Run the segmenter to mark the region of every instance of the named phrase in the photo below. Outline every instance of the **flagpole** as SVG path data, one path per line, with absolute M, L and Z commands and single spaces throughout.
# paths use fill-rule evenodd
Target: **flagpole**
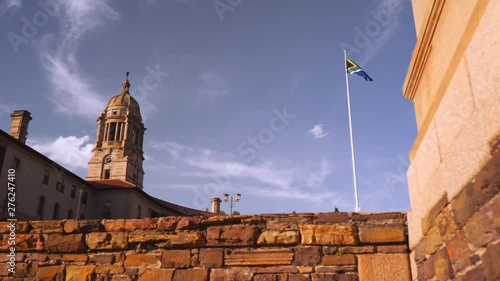
M 350 136 L 351 154 L 352 158 L 353 180 L 354 184 L 355 204 L 355 210 L 356 212 L 360 212 L 359 202 L 358 198 L 357 183 L 356 170 L 355 161 L 354 146 L 353 142 L 352 123 L 351 116 L 350 101 L 349 86 L 349 82 L 347 70 L 347 62 L 346 51 L 344 48 L 344 57 L 345 67 L 344 69 L 346 77 L 346 91 L 348 107 L 349 123 Z

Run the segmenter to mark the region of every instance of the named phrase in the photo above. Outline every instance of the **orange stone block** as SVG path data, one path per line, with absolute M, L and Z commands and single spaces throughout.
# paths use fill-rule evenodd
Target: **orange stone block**
M 125 269 L 120 265 L 97 265 L 95 269 L 95 273 L 98 274 L 103 274 L 107 275 L 120 274 L 124 273 Z
M 31 224 L 32 229 L 31 233 L 61 233 L 62 231 L 62 221 L 56 220 L 45 220 L 43 221 L 32 221 Z
M 92 275 L 94 271 L 95 266 L 93 265 L 83 265 L 73 266 L 69 265 L 67 266 L 66 267 L 66 277 L 65 281 L 74 281 L 87 280 L 91 280 Z
M 97 232 L 95 233 L 90 233 L 86 235 L 86 242 L 89 249 L 93 250 L 116 249 L 126 249 L 128 245 L 127 240 L 127 232 Z
M 177 268 L 185 268 L 190 266 L 191 256 L 191 254 L 189 250 L 167 250 L 162 252 L 162 267 Z
M 351 265 L 356 264 L 356 258 L 354 255 L 350 254 L 345 254 L 341 255 L 327 255 L 323 257 L 322 264 L 325 265 Z
M 159 255 L 153 254 L 132 254 L 126 256 L 124 264 L 125 267 L 133 267 L 146 266 L 158 264 L 158 267 L 160 263 L 160 259 Z
M 274 265 L 291 265 L 293 257 L 293 251 L 290 249 L 267 249 L 263 249 L 247 250 L 237 249 L 233 251 L 228 255 L 226 255 L 224 261 L 224 265 L 229 266 L 248 266 L 267 265 L 265 266 Z
M 300 231 L 302 238 L 302 245 L 353 245 L 357 244 L 356 233 L 354 227 L 350 226 L 336 225 L 300 225 Z
M 208 280 L 208 269 L 200 268 L 197 268 L 193 269 L 179 269 L 175 270 L 174 274 L 173 281 L 188 281 L 186 280 L 193 281 L 204 281 Z
M 64 281 L 64 266 L 47 266 L 45 267 L 39 267 L 36 276 L 36 280 L 39 281 Z
M 256 244 L 261 245 L 295 245 L 299 243 L 299 232 L 290 230 L 286 231 L 269 230 L 261 233 Z
M 138 281 L 148 281 L 152 280 L 157 281 L 172 281 L 173 277 L 174 269 L 156 268 L 141 268 L 139 271 L 138 277 Z
M 405 234 L 405 230 L 403 226 L 389 225 L 378 225 L 376 226 L 363 226 L 359 227 L 359 238 L 362 243 L 393 243 L 406 242 Z

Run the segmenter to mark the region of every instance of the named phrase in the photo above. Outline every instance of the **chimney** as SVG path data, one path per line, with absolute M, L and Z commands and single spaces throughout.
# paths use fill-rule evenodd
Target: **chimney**
M 220 212 L 220 207 L 221 199 L 219 198 L 212 198 L 211 203 L 211 205 L 212 213 L 219 214 Z
M 10 131 L 10 135 L 17 139 L 22 143 L 25 144 L 27 138 L 28 132 L 28 125 L 30 120 L 32 120 L 30 111 L 24 110 L 16 110 L 10 115 L 12 119 L 12 121 Z

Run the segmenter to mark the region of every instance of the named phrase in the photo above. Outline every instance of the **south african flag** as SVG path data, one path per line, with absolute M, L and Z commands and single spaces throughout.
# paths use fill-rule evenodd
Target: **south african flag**
M 347 72 L 349 74 L 357 73 L 356 74 L 362 77 L 367 81 L 373 81 L 373 80 L 360 66 L 350 59 L 348 58 L 346 58 L 346 62 Z

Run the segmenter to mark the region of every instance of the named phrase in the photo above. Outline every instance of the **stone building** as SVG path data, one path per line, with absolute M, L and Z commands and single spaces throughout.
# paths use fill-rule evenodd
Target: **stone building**
M 411 209 L 408 215 L 410 253 L 413 280 L 500 280 L 500 238 L 499 234 L 500 202 L 500 89 L 500 20 L 500 0 L 453 1 L 449 0 L 412 0 L 417 40 L 403 89 L 404 96 L 414 102 L 418 133 L 410 154 L 411 164 L 407 172 Z
M 81 219 L 100 218 L 137 218 L 176 215 L 195 215 L 208 216 L 212 214 L 170 203 L 148 195 L 143 189 L 144 172 L 143 167 L 144 154 L 142 149 L 144 133 L 146 129 L 143 124 L 139 105 L 129 92 L 130 84 L 127 77 L 122 85 L 122 91 L 110 99 L 105 109 L 97 120 L 97 131 L 96 140 L 88 166 L 87 178 L 83 179 L 49 158 L 26 145 L 31 114 L 25 110 L 17 110 L 11 115 L 12 119 L 10 134 L 0 130 L 0 186 L 7 187 L 10 179 L 16 195 L 14 203 L 8 200 L 12 195 L 5 189 L 0 194 L 0 220 L 8 218 L 9 202 L 15 204 L 16 218 L 20 220 L 36 220 L 77 218 Z M 11 175 L 15 171 L 15 179 Z

